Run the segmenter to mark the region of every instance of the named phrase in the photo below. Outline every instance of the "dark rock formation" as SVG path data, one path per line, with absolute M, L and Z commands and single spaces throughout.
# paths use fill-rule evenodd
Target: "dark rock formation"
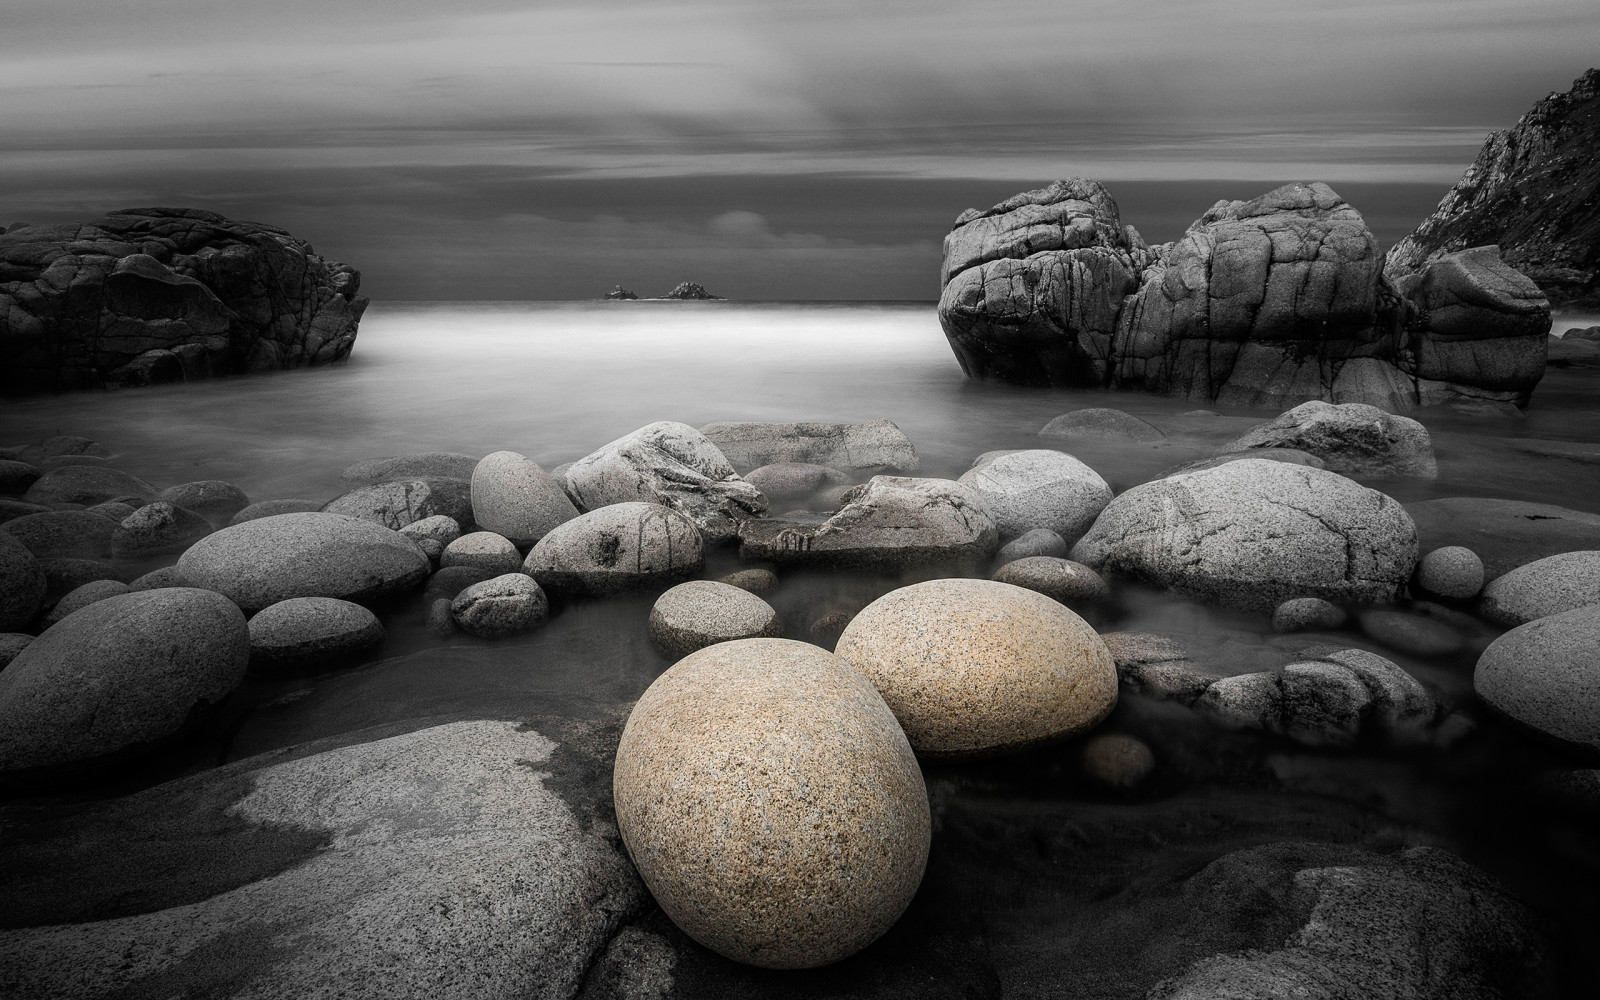
M 1533 106 L 1511 129 L 1492 133 L 1467 171 L 1426 221 L 1389 251 L 1387 268 L 1392 275 L 1410 273 L 1446 253 L 1484 244 L 1498 244 L 1507 263 L 1532 278 L 1555 306 L 1600 304 L 1600 173 L 1595 164 L 1596 149 L 1600 147 L 1600 69 L 1589 69 L 1567 93 L 1553 93 Z
M 1024 384 L 1135 388 L 1209 402 L 1282 407 L 1313 399 L 1367 403 L 1393 410 L 1467 397 L 1525 404 L 1542 373 L 1549 308 L 1538 288 L 1484 247 L 1439 258 L 1415 273 L 1386 279 L 1375 239 L 1358 212 L 1323 183 L 1286 185 L 1250 201 L 1220 202 L 1196 221 L 1180 241 L 1150 248 L 1132 227 L 1122 226 L 1114 200 L 1098 181 L 1074 178 L 1016 196 L 986 211 L 967 210 L 945 240 L 940 321 L 966 374 Z
M 367 298 L 358 295 L 359 275 L 352 267 L 317 256 L 309 245 L 272 226 L 230 220 L 214 213 L 191 209 L 125 209 L 89 223 L 26 227 L 0 234 L 0 391 L 20 392 L 150 383 L 326 363 L 348 357 Z
M 711 294 L 704 286 L 694 282 L 682 282 L 664 296 L 665 299 L 680 300 L 724 300 L 724 297 Z
M 611 291 L 602 296 L 603 300 L 613 301 L 628 300 L 638 300 L 638 295 L 630 290 L 624 289 L 620 284 L 615 286 Z

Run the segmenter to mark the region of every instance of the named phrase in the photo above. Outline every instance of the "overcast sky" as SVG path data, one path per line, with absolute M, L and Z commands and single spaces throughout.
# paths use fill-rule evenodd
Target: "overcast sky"
M 1536 99 L 1567 86 L 1600 57 L 1596 0 L 1401 0 L 1367 4 L 1288 0 L 1093 2 L 760 2 L 528 4 L 490 0 L 210 0 L 0 0 L 0 186 L 10 218 L 52 222 L 150 202 L 195 205 L 283 226 L 365 271 L 367 291 L 382 297 L 594 297 L 618 281 L 651 295 L 689 278 L 736 298 L 935 297 L 939 237 L 961 209 L 1075 173 L 1102 178 L 1151 239 L 1170 239 L 1217 197 L 1249 197 L 1284 179 L 1330 180 L 1390 239 L 1417 222 L 1460 173 L 1489 129 L 1508 127 Z

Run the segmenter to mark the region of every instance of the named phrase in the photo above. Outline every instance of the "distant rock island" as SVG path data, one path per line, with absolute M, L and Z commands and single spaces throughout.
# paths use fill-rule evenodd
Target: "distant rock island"
M 1554 306 L 1600 307 L 1600 165 L 1600 69 L 1590 69 L 1565 93 L 1553 93 L 1520 118 L 1514 128 L 1492 133 L 1467 171 L 1426 221 L 1388 252 L 1388 269 L 1396 273 L 1411 273 L 1447 253 L 1484 244 L 1498 245 L 1505 261 L 1534 280 Z
M 92 222 L 31 226 L 16 223 L 0 235 L 0 390 L 10 393 L 145 384 L 321 364 L 341 360 L 350 355 L 367 298 L 358 294 L 361 275 L 353 267 L 318 256 L 308 244 L 273 226 L 231 220 L 213 212 L 182 208 L 141 208 L 117 211 Z
M 640 297 L 630 290 L 624 289 L 619 283 L 609 292 L 602 296 L 602 300 L 613 301 L 636 300 Z
M 725 297 L 712 294 L 701 284 L 694 282 L 682 282 L 664 296 L 646 298 L 645 301 L 682 300 L 717 301 L 726 301 Z M 633 292 L 624 288 L 619 284 L 601 298 L 606 301 L 629 301 L 640 300 L 639 296 Z

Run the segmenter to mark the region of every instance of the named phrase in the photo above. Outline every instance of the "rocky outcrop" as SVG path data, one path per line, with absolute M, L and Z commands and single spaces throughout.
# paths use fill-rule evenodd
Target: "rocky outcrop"
M 682 282 L 661 298 L 672 300 L 710 300 L 723 301 L 725 297 L 715 295 L 711 293 L 701 284 L 694 282 Z
M 1498 245 L 1506 262 L 1531 278 L 1555 306 L 1600 304 L 1600 173 L 1594 169 L 1594 151 L 1600 143 L 1600 69 L 1590 69 L 1565 93 L 1552 93 L 1520 118 L 1515 127 L 1490 134 L 1473 163 L 1426 221 L 1389 251 L 1387 269 L 1394 275 L 1412 273 L 1446 253 L 1487 244 Z
M 1207 402 L 1285 407 L 1313 399 L 1367 403 L 1394 410 L 1466 398 L 1525 403 L 1543 372 L 1549 305 L 1534 283 L 1501 261 L 1491 246 L 1433 259 L 1414 273 L 1386 276 L 1376 240 L 1359 213 L 1324 183 L 1286 185 L 1250 201 L 1220 201 L 1191 225 L 1182 240 L 1153 247 L 1121 222 L 1115 201 L 1099 182 L 1074 177 L 960 216 L 945 240 L 939 319 L 966 374 L 1016 383 L 1140 389 Z
M 197 209 L 147 208 L 121 210 L 91 222 L 14 228 L 0 235 L 0 390 L 11 393 L 158 382 L 304 366 L 341 360 L 349 355 L 367 299 L 359 294 L 359 273 L 347 265 L 318 256 L 308 244 L 273 226 L 231 220 Z
M 638 300 L 638 295 L 630 290 L 625 289 L 618 283 L 613 289 L 602 296 L 602 300 L 611 301 Z

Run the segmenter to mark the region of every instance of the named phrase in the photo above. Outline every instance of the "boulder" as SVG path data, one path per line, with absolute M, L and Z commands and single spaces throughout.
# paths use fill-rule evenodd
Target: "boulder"
M 462 526 L 473 525 L 471 487 L 467 481 L 458 479 L 431 478 L 399 480 L 356 488 L 328 502 L 321 508 L 323 512 L 358 517 L 391 529 L 398 529 L 419 520 L 442 514 L 450 517 Z
M 1592 604 L 1600 604 L 1600 550 L 1586 550 L 1553 555 L 1528 563 L 1492 580 L 1484 587 L 1478 607 L 1483 617 L 1503 627 L 1511 628 L 1540 618 Z
M 7 666 L 29 645 L 34 641 L 35 636 L 25 633 L 0 633 L 0 671 Z
M 73 435 L 55 435 L 38 443 L 20 448 L 6 457 L 42 467 L 46 460 L 63 457 L 76 456 L 103 459 L 113 457 L 112 451 L 104 445 L 90 439 Z
M 169 566 L 156 569 L 142 575 L 130 581 L 128 585 L 130 590 L 136 591 L 177 587 L 192 587 L 191 583 L 177 570 L 176 566 Z
M 1393 609 L 1364 609 L 1356 615 L 1362 631 L 1370 638 L 1390 649 L 1416 657 L 1433 657 L 1450 656 L 1464 650 L 1468 644 L 1468 637 L 1448 623 L 1430 617 Z
M 778 585 L 778 578 L 772 571 L 760 568 L 750 568 L 729 573 L 717 581 L 757 595 L 768 593 Z
M 385 631 L 376 616 L 368 609 L 348 601 L 323 597 L 299 597 L 279 602 L 260 611 L 249 619 L 249 667 L 271 673 L 307 672 L 345 664 L 382 643 Z
M 1417 502 L 1405 505 L 1416 526 L 1422 551 L 1429 551 L 1447 546 L 1462 546 L 1472 550 L 1482 560 L 1485 580 L 1492 580 L 1520 566 L 1556 553 L 1600 549 L 1600 515 L 1547 504 L 1501 499 L 1458 497 Z
M 183 552 L 176 569 L 196 586 L 218 591 L 247 611 L 257 611 L 292 597 L 333 597 L 360 603 L 378 601 L 413 589 L 427 577 L 431 564 L 414 541 L 370 521 L 346 515 L 319 512 L 280 515 L 243 522 L 209 535 Z
M 1479 657 L 1472 684 L 1479 697 L 1497 711 L 1538 732 L 1591 753 L 1600 749 L 1600 605 L 1590 605 L 1536 619 L 1500 635 Z
M 0 495 L 23 495 L 40 477 L 43 473 L 39 468 L 27 463 L 9 460 L 0 460 Z
M 1203 672 L 1189 657 L 1187 650 L 1180 644 L 1166 637 L 1144 633 L 1112 632 L 1101 636 L 1113 658 L 1122 688 L 1155 698 L 1175 700 L 1186 705 L 1193 704 L 1216 678 Z
M 588 511 L 623 502 L 646 502 L 664 505 L 688 516 L 700 528 L 708 543 L 716 544 L 736 538 L 740 523 L 767 514 L 768 504 L 761 492 L 739 477 L 715 444 L 694 428 L 674 421 L 657 421 L 618 439 L 574 463 L 566 472 L 566 489 L 580 508 Z
M 24 501 L 49 505 L 68 503 L 89 505 L 125 496 L 132 496 L 147 501 L 155 497 L 157 489 L 147 482 L 130 474 L 106 467 L 73 465 L 52 469 L 44 473 L 23 495 Z
M 0 632 L 16 632 L 28 626 L 44 603 L 47 591 L 47 580 L 38 560 L 24 544 L 9 533 L 0 530 Z
M 700 429 L 735 468 L 752 469 L 776 463 L 807 463 L 840 470 L 879 469 L 910 473 L 918 470 L 920 462 L 910 441 L 897 425 L 885 418 L 856 424 L 808 422 L 788 423 L 752 422 L 719 422 L 708 424 Z
M 128 515 L 114 528 L 111 537 L 111 552 L 118 558 L 131 558 L 180 552 L 213 530 L 213 523 L 199 514 L 159 499 L 142 507 Z
M 256 519 L 290 513 L 306 513 L 320 511 L 324 505 L 324 501 L 296 498 L 281 498 L 253 503 L 235 513 L 229 520 L 230 525 Z
M 1225 728 L 1263 730 L 1308 746 L 1348 746 L 1370 735 L 1403 744 L 1421 742 L 1438 711 L 1435 701 L 1420 682 L 1391 661 L 1364 650 L 1346 648 L 1314 660 L 1288 664 L 1279 671 L 1241 674 L 1212 681 L 1193 704 L 1200 712 Z
M 726 583 L 698 580 L 679 584 L 667 590 L 653 605 L 648 620 L 649 635 L 654 646 L 668 660 L 675 661 L 713 644 L 741 639 L 782 636 L 782 626 L 777 612 L 766 602 L 748 591 Z
M 432 543 L 438 547 L 438 555 L 442 555 L 445 547 L 462 536 L 462 531 L 455 519 L 445 515 L 435 515 L 413 522 L 398 529 L 399 533 L 416 541 L 426 549 Z
M 689 282 L 685 281 L 678 284 L 661 298 L 671 300 L 723 301 L 724 297 L 712 294 L 702 285 L 696 282 Z
M 1033 591 L 993 581 L 944 578 L 904 587 L 884 595 L 856 615 L 841 635 L 835 652 L 872 681 L 905 730 L 912 747 L 923 757 L 960 759 L 987 756 L 1059 740 L 1091 729 L 1108 715 L 1117 701 L 1117 672 L 1110 653 L 1093 628 L 1061 604 Z
M 105 558 L 112 554 L 112 537 L 117 525 L 105 517 L 82 510 L 53 510 L 48 512 L 28 515 L 0 523 L 0 533 L 5 533 L 25 546 L 39 559 L 88 558 Z
M 1035 528 L 1027 531 L 1001 546 L 995 557 L 996 564 L 1001 565 L 1020 559 L 1037 556 L 1066 557 L 1070 547 L 1060 535 L 1047 528 Z
M 533 461 L 515 452 L 501 451 L 486 456 L 476 464 L 471 474 L 472 515 L 483 529 L 501 534 L 519 546 L 532 545 L 555 527 L 577 516 L 578 512 L 561 485 Z
M 1420 591 L 1447 599 L 1464 600 L 1477 596 L 1485 583 L 1485 570 L 1482 560 L 1470 549 L 1460 546 L 1442 546 L 1426 553 L 1419 562 L 1415 581 Z
M 1272 625 L 1275 632 L 1286 633 L 1337 629 L 1345 624 L 1349 616 L 1342 607 L 1320 598 L 1305 597 L 1286 600 L 1274 607 L 1272 615 Z
M 46 604 L 52 603 L 79 586 L 98 580 L 115 580 L 127 582 L 128 576 L 121 568 L 101 560 L 78 558 L 52 558 L 38 560 L 46 580 Z
M 617 823 L 630 857 L 661 908 L 685 933 L 712 950 L 740 962 L 774 968 L 807 968 L 835 962 L 864 948 L 892 926 L 916 894 L 926 863 L 932 829 L 926 789 L 915 758 L 894 716 L 867 680 L 839 658 L 808 644 L 780 639 L 748 639 L 711 646 L 684 658 L 659 677 L 635 704 L 616 754 L 613 787 Z
M 1073 558 L 1100 572 L 1129 575 L 1200 600 L 1238 607 L 1270 610 L 1289 598 L 1311 596 L 1342 604 L 1384 603 L 1395 598 L 1410 577 L 1417 558 L 1416 528 L 1397 502 L 1333 472 L 1267 461 L 1241 460 L 1210 469 L 1143 484 L 1117 496 L 1073 551 Z
M 340 479 L 346 482 L 371 485 L 392 481 L 409 479 L 444 478 L 470 480 L 479 460 L 464 454 L 444 452 L 430 452 L 368 459 L 348 465 L 340 474 Z
M 430 605 L 436 600 L 444 599 L 447 603 L 468 586 L 492 578 L 497 575 L 480 567 L 460 565 L 440 568 L 430 576 L 424 590 L 424 605 Z
M 1149 778 L 1155 767 L 1154 755 L 1148 745 L 1137 737 L 1122 733 L 1107 733 L 1094 736 L 1084 743 L 1080 759 L 1085 776 L 1097 784 L 1113 790 L 1124 791 L 1138 787 Z
M 469 565 L 477 567 L 495 575 L 520 572 L 523 562 L 523 556 L 512 542 L 504 537 L 489 531 L 480 531 L 463 535 L 447 544 L 439 558 L 439 566 Z
M 23 501 L 4 498 L 0 498 L 0 524 L 30 514 L 47 512 L 55 509 L 46 505 L 29 503 Z
M 524 562 L 522 570 L 550 592 L 601 595 L 658 583 L 676 581 L 698 572 L 705 558 L 701 533 L 693 520 L 676 510 L 658 503 L 629 502 L 605 506 L 559 525 L 536 543 Z
M 350 353 L 366 299 L 358 294 L 359 274 L 347 266 L 316 255 L 309 245 L 274 227 L 230 220 L 211 212 L 179 208 L 126 209 L 89 222 L 30 227 L 0 235 L 0 315 L 8 315 L 8 335 L 0 344 L 0 389 L 10 392 L 37 392 L 229 374 L 340 361 Z
M 142 508 L 143 504 L 136 505 L 120 501 L 107 501 L 83 508 L 86 512 L 97 514 L 119 524 L 138 510 Z
M 116 580 L 96 580 L 84 584 L 63 595 L 42 619 L 40 624 L 44 629 L 52 626 L 74 612 L 106 598 L 130 592 L 130 585 Z
M 1302 404 L 1253 429 L 1224 447 L 1223 452 L 1242 452 L 1258 448 L 1288 448 L 1315 455 L 1330 470 L 1347 475 L 1436 477 L 1437 466 L 1426 427 L 1413 419 L 1388 413 L 1363 403 L 1330 404 L 1316 399 Z
M 766 560 L 782 565 L 891 569 L 943 564 L 979 564 L 994 553 L 999 533 L 981 497 L 970 486 L 947 480 L 878 476 L 847 494 L 845 506 L 831 517 L 796 520 L 776 518 L 745 521 L 740 527 L 741 557 L 751 560 Z
M 250 651 L 246 622 L 239 609 L 219 594 L 204 590 L 177 588 L 119 594 L 97 601 L 64 618 L 34 641 L 0 676 L 0 774 L 16 780 L 63 765 L 88 765 L 102 758 L 142 748 L 177 735 L 193 713 L 220 701 L 242 680 Z
M 1055 417 L 1039 430 L 1039 436 L 1049 438 L 1065 438 L 1096 441 L 1131 441 L 1145 443 L 1154 443 L 1165 439 L 1166 433 L 1146 421 L 1120 410 L 1107 408 L 1082 408 Z
M 1185 463 L 1163 472 L 1158 478 L 1165 478 L 1187 472 L 1200 471 L 1241 459 L 1258 459 L 1275 461 L 1321 469 L 1329 467 L 1326 462 L 1316 456 L 1293 448 L 1262 447 L 1243 451 L 1229 452 Z
M 451 618 L 462 631 L 479 638 L 490 639 L 503 638 L 527 632 L 543 623 L 549 614 L 549 600 L 537 582 L 522 572 L 511 572 L 468 585 L 455 596 L 450 605 Z
M 250 505 L 249 497 L 237 487 L 229 483 L 215 480 L 205 480 L 174 486 L 160 492 L 154 499 L 194 512 L 218 528 L 227 526 L 238 513 Z
M 838 486 L 850 483 L 850 477 L 839 470 L 820 465 L 795 462 L 782 462 L 762 466 L 745 474 L 744 479 L 768 497 L 804 497 L 830 486 Z
M 1113 496 L 1110 487 L 1098 473 L 1071 455 L 1053 450 L 1037 449 L 1010 452 L 973 467 L 958 479 L 975 490 L 983 500 L 1002 537 L 1015 537 L 1037 528 L 1048 528 L 1066 541 L 1075 541 L 1086 532 Z
M 1109 590 L 1103 579 L 1090 568 L 1067 559 L 1048 556 L 1034 556 L 1006 563 L 991 576 L 993 580 L 1034 591 L 1068 605 L 1096 601 L 1108 596 Z

